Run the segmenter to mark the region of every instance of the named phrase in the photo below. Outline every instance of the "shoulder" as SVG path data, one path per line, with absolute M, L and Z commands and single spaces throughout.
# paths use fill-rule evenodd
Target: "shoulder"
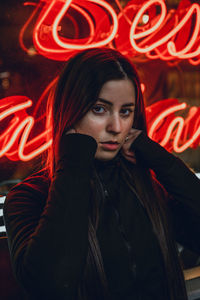
M 44 169 L 32 174 L 21 182 L 14 186 L 10 191 L 8 195 L 11 194 L 20 192 L 21 193 L 28 193 L 32 192 L 34 194 L 43 195 L 48 193 L 50 182 L 47 172 Z
M 50 184 L 50 180 L 48 176 L 47 171 L 44 169 L 32 174 L 21 182 L 16 185 L 11 189 L 6 197 L 4 205 L 4 213 L 5 215 L 6 211 L 11 209 L 15 211 L 17 208 L 27 207 L 31 205 L 32 206 L 43 207 L 45 203 L 48 196 L 48 192 Z

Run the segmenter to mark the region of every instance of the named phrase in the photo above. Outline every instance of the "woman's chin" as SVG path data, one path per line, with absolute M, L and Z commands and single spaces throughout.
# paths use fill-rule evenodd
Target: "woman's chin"
M 119 151 L 119 150 L 115 151 L 97 151 L 96 155 L 95 156 L 96 159 L 103 161 L 107 161 L 111 160 L 115 158 Z

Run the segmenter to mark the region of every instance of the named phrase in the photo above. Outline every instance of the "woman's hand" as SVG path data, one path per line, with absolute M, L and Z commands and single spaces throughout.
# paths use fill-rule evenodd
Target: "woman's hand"
M 138 129 L 131 128 L 124 144 L 121 151 L 123 156 L 128 160 L 135 164 L 136 162 L 136 160 L 134 152 L 130 150 L 130 148 L 135 139 L 141 134 L 142 130 L 138 130 Z

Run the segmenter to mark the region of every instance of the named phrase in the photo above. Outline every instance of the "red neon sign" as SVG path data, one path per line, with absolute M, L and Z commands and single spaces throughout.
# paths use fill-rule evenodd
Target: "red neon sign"
M 54 0 L 50 1 L 41 1 L 46 2 L 41 11 L 33 32 L 33 40 L 36 48 L 40 54 L 56 60 L 66 60 L 76 51 L 88 48 L 97 47 L 101 47 L 109 44 L 116 34 L 118 29 L 118 25 L 117 16 L 114 10 L 107 2 L 99 0 L 90 0 L 86 1 L 80 0 L 68 0 L 64 1 L 60 0 Z M 73 39 L 65 38 L 59 35 L 60 26 L 59 25 L 64 17 L 68 18 L 72 22 L 75 29 L 75 35 Z M 69 8 L 70 8 L 79 13 L 88 26 L 88 36 L 84 38 L 77 38 L 79 35 L 80 27 L 82 26 L 74 17 L 69 15 Z M 23 36 L 20 34 L 20 40 L 22 46 L 23 44 Z M 39 10 L 37 6 L 35 10 Z
M 0 101 L 0 122 L 1 126 L 0 139 L 0 158 L 4 156 L 11 160 L 17 160 L 28 161 L 45 151 L 51 145 L 52 141 L 47 139 L 51 129 L 40 129 L 39 135 L 32 136 L 36 125 L 37 127 L 38 120 L 28 114 L 26 110 L 32 106 L 32 101 L 24 96 L 14 96 L 12 97 L 5 98 Z M 168 99 L 166 100 L 162 100 L 146 108 L 147 118 L 149 129 L 149 136 L 170 151 L 181 152 L 188 148 L 188 147 L 195 148 L 200 145 L 200 107 L 188 107 L 186 103 L 179 103 L 177 99 Z M 176 116 L 176 113 L 189 109 L 188 115 L 185 119 L 180 116 Z
M 169 99 L 157 102 L 154 104 L 146 108 L 148 127 L 148 133 L 149 137 L 161 144 L 164 147 L 170 151 L 174 151 L 178 153 L 182 152 L 188 148 L 197 148 L 200 144 L 200 107 L 193 106 L 189 108 L 186 103 L 179 103 L 177 99 Z M 185 119 L 180 116 L 176 116 L 177 112 L 183 112 L 188 111 L 188 115 Z
M 134 56 L 145 55 L 150 59 L 161 59 L 167 61 L 178 61 L 186 59 L 192 64 L 197 66 L 200 62 L 200 5 L 196 3 L 191 4 L 190 0 L 182 0 L 176 10 L 171 10 L 167 11 L 166 5 L 164 0 L 133 0 L 129 1 L 125 8 L 121 8 L 119 1 L 115 0 L 121 11 L 118 15 L 111 6 L 106 1 L 100 0 L 41 0 L 24 26 L 20 34 L 20 44 L 25 51 L 28 51 L 24 44 L 24 33 L 26 29 L 36 13 L 40 12 L 33 33 L 33 39 L 35 47 L 40 54 L 51 59 L 60 60 L 66 60 L 75 52 L 87 48 L 107 46 L 115 48 L 127 55 Z M 69 38 L 64 37 L 59 34 L 62 28 L 61 24 L 64 18 L 72 23 L 74 31 L 74 38 Z M 77 12 L 84 21 L 88 28 L 87 36 L 81 37 L 80 33 L 82 25 L 72 12 Z
M 27 115 L 26 109 L 32 106 L 32 101 L 24 96 L 12 96 L 0 100 L 0 121 L 1 125 L 0 146 L 0 157 L 5 156 L 11 160 L 19 160 L 26 161 L 30 160 L 40 154 L 44 151 L 51 145 L 51 141 L 46 141 L 46 137 L 50 129 L 45 130 L 36 136 L 31 139 L 29 138 L 35 123 L 37 122 L 34 117 Z M 2 129 L 5 127 L 4 132 Z
M 167 16 L 167 10 L 163 0 L 150 0 L 145 3 L 136 15 L 130 29 L 130 42 L 133 48 L 139 53 L 149 54 L 149 58 L 160 58 L 164 60 L 169 60 L 178 58 L 181 59 L 188 59 L 196 57 L 200 54 L 199 40 L 200 34 L 200 7 L 197 3 L 190 5 L 190 1 L 182 1 L 176 12 L 170 18 L 171 11 Z M 159 6 L 161 11 L 160 15 L 153 25 L 149 28 L 138 31 L 138 24 L 141 18 L 147 10 L 157 3 Z M 192 27 L 192 20 L 195 16 L 195 25 Z M 150 55 L 152 51 L 156 52 L 155 56 Z M 194 60 L 190 60 L 191 63 L 195 64 Z M 192 33 L 187 31 L 192 29 Z M 162 50 L 164 45 L 164 51 Z
M 106 1 L 100 0 L 41 0 L 39 4 L 25 3 L 25 5 L 34 5 L 35 9 L 21 30 L 19 38 L 21 46 L 25 51 L 29 52 L 24 42 L 24 33 L 35 15 L 39 14 L 33 33 L 33 41 L 38 52 L 42 55 L 54 60 L 66 60 L 75 52 L 87 48 L 106 46 L 115 47 L 124 54 L 133 56 L 144 55 L 151 59 L 159 58 L 167 61 L 175 61 L 188 58 L 191 64 L 200 64 L 200 7 L 197 3 L 192 4 L 187 0 L 182 0 L 177 10 L 167 12 L 164 0 L 135 0 L 129 1 L 126 7 L 122 9 L 118 0 L 116 2 L 121 11 L 118 15 Z M 0 136 L 0 157 L 5 156 L 10 159 L 27 161 L 42 153 L 50 146 L 52 141 L 47 139 L 51 129 L 44 129 L 37 134 L 35 129 L 39 123 L 45 116 L 36 117 L 38 111 L 50 88 L 56 79 L 54 79 L 45 90 L 37 103 L 32 116 L 26 112 L 32 105 L 32 101 L 26 97 L 16 96 L 5 98 L 0 101 L 0 121 L 1 125 Z M 146 108 L 149 131 L 149 136 L 170 151 L 182 152 L 189 147 L 196 148 L 200 143 L 200 108 L 194 107 L 188 107 L 186 103 L 180 103 L 175 99 L 169 99 L 160 101 Z M 61 25 L 63 18 L 69 19 L 74 28 L 74 37 L 70 39 L 60 35 Z M 71 12 L 72 10 L 81 16 L 88 28 L 88 34 L 85 38 L 80 36 L 80 24 Z M 186 119 L 176 114 L 188 110 Z M 157 6 L 161 11 L 157 14 Z

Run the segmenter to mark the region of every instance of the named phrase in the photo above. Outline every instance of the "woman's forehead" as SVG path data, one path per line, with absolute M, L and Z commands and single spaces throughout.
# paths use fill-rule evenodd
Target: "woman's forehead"
M 135 89 L 134 85 L 130 79 L 122 79 L 118 80 L 112 80 L 105 83 L 100 91 L 99 96 L 99 98 L 106 100 L 114 104 L 114 103 L 119 102 L 123 105 L 126 104 L 135 103 Z

